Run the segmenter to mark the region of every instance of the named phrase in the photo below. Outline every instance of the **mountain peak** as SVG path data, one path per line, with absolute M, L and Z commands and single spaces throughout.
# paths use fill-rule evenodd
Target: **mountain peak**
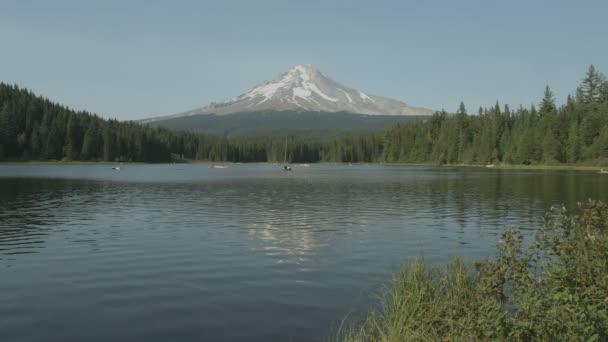
M 287 71 L 284 75 L 291 77 L 298 77 L 305 81 L 315 77 L 319 73 L 317 69 L 311 64 L 301 64 L 293 67 Z
M 328 112 L 346 112 L 359 114 L 380 115 L 428 115 L 433 114 L 430 110 L 412 107 L 403 102 L 387 98 L 369 95 L 361 91 L 350 88 L 326 77 L 311 64 L 300 64 L 292 67 L 272 80 L 263 82 L 259 84 L 249 91 L 226 102 L 220 103 L 212 103 L 208 106 L 173 116 L 188 116 L 202 114 L 226 114 L 244 112 L 269 111 L 295 111 Z
M 304 73 L 313 73 L 317 72 L 317 70 L 315 66 L 311 64 L 300 64 L 292 67 L 289 71 L 294 71 Z
M 300 75 L 308 75 L 309 77 L 313 77 L 313 76 L 321 73 L 319 71 L 314 65 L 310 64 L 300 64 L 294 66 L 290 69 L 289 69 L 288 73 Z
M 301 101 L 302 100 L 312 103 L 314 97 L 318 97 L 326 101 L 335 102 L 339 100 L 330 96 L 323 92 L 322 88 L 328 88 L 323 84 L 334 81 L 326 79 L 312 64 L 302 64 L 293 67 L 273 80 L 265 82 L 255 87 L 248 92 L 236 98 L 231 102 L 239 102 L 248 99 L 259 100 L 254 106 L 259 106 L 270 100 L 276 99 L 283 104 L 290 103 L 294 109 L 307 109 L 314 110 L 305 106 Z M 268 110 L 273 108 L 264 108 Z

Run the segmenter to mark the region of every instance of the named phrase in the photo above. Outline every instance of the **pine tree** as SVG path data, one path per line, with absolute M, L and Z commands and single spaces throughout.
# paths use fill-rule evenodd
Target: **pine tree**
M 541 102 L 539 112 L 541 116 L 544 115 L 550 114 L 555 112 L 556 110 L 554 95 L 549 86 L 546 86 L 543 98 Z
M 470 135 L 466 108 L 463 102 L 460 102 L 459 108 L 456 115 L 458 135 L 457 158 L 459 162 L 463 162 L 465 150 L 469 142 Z
M 566 144 L 567 154 L 567 163 L 575 163 L 579 161 L 581 156 L 581 149 L 579 133 L 578 127 L 578 123 L 574 120 L 570 125 L 568 132 L 568 136 Z
M 70 115 L 67 125 L 67 129 L 66 142 L 64 148 L 64 157 L 68 160 L 77 160 L 79 157 L 78 134 L 78 128 L 76 116 Z
M 98 159 L 99 155 L 99 132 L 97 126 L 95 122 L 91 122 L 84 135 L 81 153 L 82 160 L 94 160 Z
M 103 131 L 103 160 L 108 161 L 113 161 L 115 157 L 114 150 L 115 146 L 113 130 L 111 125 L 107 124 Z
M 608 81 L 604 81 L 601 86 L 600 91 L 600 103 L 608 104 Z
M 18 127 L 15 119 L 14 112 L 14 108 L 10 107 L 8 103 L 0 104 L 0 143 L 2 155 L 0 157 L 14 158 L 18 156 L 17 151 L 17 147 Z
M 542 146 L 543 154 L 543 161 L 546 163 L 555 163 L 559 161 L 560 157 L 560 151 L 559 142 L 556 137 L 554 132 L 550 128 L 543 136 Z
M 595 144 L 596 144 L 596 152 L 597 156 L 596 157 L 602 161 L 604 163 L 608 162 L 608 125 L 606 125 L 602 130 Z
M 8 151 L 9 137 L 10 131 L 12 130 L 9 125 L 10 125 L 9 111 L 8 107 L 8 103 L 5 103 L 0 109 L 0 159 L 8 157 L 9 153 Z
M 596 70 L 594 65 L 591 64 L 586 74 L 586 76 L 583 80 L 580 89 L 582 97 L 584 103 L 597 103 L 600 99 L 600 90 L 606 79 L 604 74 Z

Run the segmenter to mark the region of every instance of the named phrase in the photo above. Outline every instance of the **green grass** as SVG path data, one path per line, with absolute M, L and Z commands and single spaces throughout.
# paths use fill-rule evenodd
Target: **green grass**
M 554 208 L 547 215 L 545 222 L 530 245 L 524 248 L 522 235 L 518 230 L 508 229 L 502 235 L 495 257 L 472 265 L 455 258 L 444 268 L 427 267 L 422 260 L 411 261 L 394 274 L 390 284 L 381 296 L 379 309 L 371 310 L 362 322 L 344 322 L 334 339 L 338 341 L 587 341 L 608 341 L 608 206 L 600 202 L 590 202 L 580 206 L 576 213 L 569 213 L 563 208 Z

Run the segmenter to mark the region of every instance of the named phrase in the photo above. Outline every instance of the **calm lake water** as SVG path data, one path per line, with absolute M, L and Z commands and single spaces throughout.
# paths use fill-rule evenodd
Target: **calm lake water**
M 328 165 L 295 166 L 292 173 L 283 172 L 280 165 L 231 165 L 226 169 L 207 169 L 207 165 L 128 165 L 114 172 L 109 165 L 0 165 L 0 341 L 323 341 L 344 317 L 360 317 L 374 301 L 379 290 L 401 263 L 412 257 L 423 257 L 428 264 L 444 263 L 451 256 L 464 256 L 472 261 L 492 254 L 502 229 L 509 225 L 523 227 L 529 237 L 538 226 L 542 213 L 552 205 L 563 203 L 569 206 L 589 198 L 607 200 L 608 176 L 590 172 L 562 171 L 512 171 L 439 167 L 334 166 Z

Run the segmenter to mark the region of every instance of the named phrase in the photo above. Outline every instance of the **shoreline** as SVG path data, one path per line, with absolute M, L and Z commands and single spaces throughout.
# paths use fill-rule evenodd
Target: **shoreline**
M 119 162 L 97 161 L 0 161 L 0 165 L 121 165 L 128 165 L 161 164 L 163 163 L 155 163 L 133 162 Z
M 351 165 L 395 166 L 441 167 L 476 168 L 490 169 L 509 170 L 568 171 L 598 171 L 603 167 L 608 167 L 608 165 L 562 164 L 532 164 L 528 165 L 518 164 L 496 164 L 492 165 L 468 164 L 448 164 L 440 165 L 433 163 L 353 163 L 331 162 L 308 162 L 306 163 L 287 163 L 293 165 L 304 164 Z M 158 163 L 136 162 L 120 162 L 98 161 L 60 161 L 56 160 L 44 161 L 33 161 L 0 161 L 0 165 L 88 165 L 147 165 L 170 164 L 267 164 L 283 164 L 278 162 L 241 162 L 219 161 L 187 160 L 189 161 Z

